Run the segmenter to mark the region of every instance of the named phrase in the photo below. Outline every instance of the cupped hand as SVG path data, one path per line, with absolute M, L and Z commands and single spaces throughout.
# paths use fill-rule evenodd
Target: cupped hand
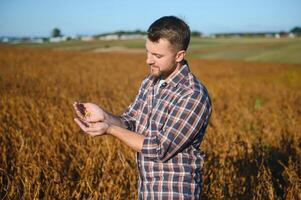
M 109 124 L 105 122 L 97 122 L 91 123 L 87 121 L 83 120 L 79 118 L 74 118 L 74 120 L 80 127 L 84 132 L 92 136 L 97 136 L 104 135 L 109 127 Z
M 79 118 L 80 118 L 85 121 L 90 122 L 103 122 L 107 119 L 105 119 L 106 114 L 104 110 L 95 104 L 91 103 L 82 103 L 74 102 L 73 106 Z

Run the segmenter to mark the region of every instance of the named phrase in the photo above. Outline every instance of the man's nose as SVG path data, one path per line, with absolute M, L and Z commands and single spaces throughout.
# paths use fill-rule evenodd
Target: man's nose
M 149 65 L 154 64 L 154 60 L 152 55 L 147 55 L 146 63 Z

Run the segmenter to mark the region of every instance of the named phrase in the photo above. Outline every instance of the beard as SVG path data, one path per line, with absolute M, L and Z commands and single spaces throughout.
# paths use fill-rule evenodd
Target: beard
M 161 72 L 159 67 L 155 66 L 150 66 L 150 74 L 155 77 L 156 77 L 156 78 L 161 76 L 162 74 L 162 72 Z
M 179 63 L 175 63 L 171 68 L 165 71 L 165 70 L 162 71 L 160 67 L 152 65 L 149 65 L 150 71 L 150 75 L 155 76 L 153 77 L 158 78 L 160 77 L 164 79 L 168 77 L 173 73 L 176 71 L 179 66 Z

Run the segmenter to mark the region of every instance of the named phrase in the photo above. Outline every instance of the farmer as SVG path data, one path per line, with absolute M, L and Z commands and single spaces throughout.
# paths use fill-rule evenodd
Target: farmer
M 142 82 L 135 100 L 125 111 L 121 116 L 116 116 L 91 103 L 74 103 L 74 107 L 78 116 L 75 121 L 83 131 L 92 136 L 98 136 L 106 134 L 111 135 L 119 139 L 137 152 L 137 163 L 139 174 L 138 199 L 200 199 L 202 184 L 201 171 L 204 157 L 199 148 L 211 114 L 211 104 L 206 87 L 190 72 L 188 62 L 184 60 L 190 39 L 190 30 L 188 25 L 179 18 L 172 16 L 166 16 L 157 20 L 149 27 L 145 46 L 147 54 L 146 62 L 150 70 L 150 74 Z

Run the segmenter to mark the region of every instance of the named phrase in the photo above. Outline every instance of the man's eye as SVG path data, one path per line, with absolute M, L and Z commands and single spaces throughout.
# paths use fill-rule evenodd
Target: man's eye
M 158 58 L 162 58 L 164 56 L 160 55 L 154 55 Z

